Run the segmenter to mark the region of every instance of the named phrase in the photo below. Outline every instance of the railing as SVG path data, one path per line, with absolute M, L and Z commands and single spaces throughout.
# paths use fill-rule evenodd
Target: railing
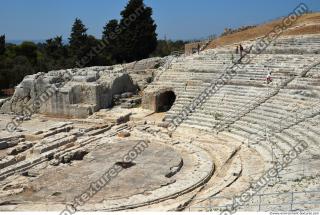
M 165 63 L 162 67 L 160 73 L 155 77 L 153 81 L 158 81 L 163 73 L 171 68 L 172 63 L 179 58 L 183 56 L 184 56 L 184 51 L 173 51 L 168 57 L 167 61 Z
M 254 196 L 249 202 L 234 209 L 240 211 L 267 211 L 278 210 L 286 211 L 303 210 L 306 205 L 311 209 L 309 210 L 320 209 L 320 190 L 310 190 L 312 191 L 296 192 L 286 192 L 270 193 L 258 194 Z M 207 199 L 195 199 L 198 203 L 188 206 L 187 210 L 192 211 L 223 211 L 229 209 L 233 202 L 234 206 L 236 202 L 235 198 L 221 196 L 211 197 Z M 221 205 L 213 205 L 218 201 L 227 201 L 229 204 Z M 285 201 L 279 202 L 280 199 L 286 199 Z M 273 199 L 273 201 L 269 200 Z
M 217 38 L 217 36 L 215 35 L 210 35 L 210 36 L 197 39 L 189 40 L 188 43 L 197 43 L 205 41 L 210 41 Z
M 223 130 L 243 117 L 264 103 L 269 99 L 273 97 L 278 94 L 281 89 L 294 79 L 294 77 L 291 77 L 286 79 L 282 82 L 275 88 L 269 89 L 268 87 L 268 91 L 266 94 L 264 93 L 252 99 L 251 103 L 246 104 L 238 109 L 238 111 L 234 114 L 235 113 L 230 114 L 223 118 L 224 119 L 217 124 L 213 126 L 213 129 L 216 128 L 218 132 L 222 132 Z
M 199 51 L 203 51 L 210 45 L 211 41 L 212 41 L 217 38 L 215 35 L 212 35 L 206 38 L 196 40 L 192 40 L 187 43 L 190 45 L 195 45 L 200 44 L 201 46 Z M 195 46 L 191 49 L 193 50 L 188 54 L 192 54 L 194 49 L 197 53 L 198 52 L 198 48 L 199 47 Z

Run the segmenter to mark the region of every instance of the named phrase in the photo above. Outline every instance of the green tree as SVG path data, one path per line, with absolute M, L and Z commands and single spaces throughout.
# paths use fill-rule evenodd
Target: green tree
M 86 66 L 103 66 L 108 65 L 110 64 L 110 60 L 108 60 L 104 53 L 95 53 L 91 60 Z M 86 53 L 89 53 L 93 47 L 98 47 L 100 42 L 101 41 L 97 40 L 94 36 L 90 35 L 87 38 L 85 50 Z
M 62 36 L 61 36 L 54 37 L 56 38 L 46 40 L 46 42 L 44 46 L 45 54 L 50 57 L 54 59 L 54 60 L 58 60 L 62 58 L 66 58 L 67 56 L 67 50 L 66 46 L 64 46 L 62 38 Z
M 152 53 L 152 56 L 158 57 L 162 57 L 170 55 L 171 51 L 169 46 L 170 46 L 169 42 L 165 40 L 159 40 L 157 46 L 156 50 Z
M 0 90 L 3 89 L 9 88 L 9 82 L 8 75 L 10 71 L 12 66 L 10 58 L 5 57 L 4 55 L 0 55 Z M 1 90 L 0 93 L 1 95 Z
M 11 88 L 15 86 L 22 81 L 25 76 L 28 75 L 34 74 L 36 71 L 35 71 L 33 66 L 30 62 L 26 56 L 17 56 L 17 57 L 13 59 L 13 66 L 8 75 L 8 79 L 10 80 L 9 85 L 10 89 Z
M 5 56 L 9 57 L 8 58 L 12 59 L 17 55 L 16 51 L 18 46 L 14 44 L 7 44 L 6 47 Z
M 46 40 L 46 44 L 43 44 L 43 50 L 41 55 L 39 55 L 38 62 L 38 66 L 40 70 L 46 70 L 44 71 L 51 70 L 62 69 L 68 67 L 67 61 L 68 61 L 69 56 L 67 46 L 63 44 L 63 40 L 61 35 L 51 39 Z
M 79 59 L 85 54 L 87 43 L 87 39 L 88 37 L 86 33 L 87 29 L 80 19 L 76 18 L 76 19 L 72 27 L 71 34 L 69 40 L 69 45 L 72 56 L 73 54 L 77 60 L 81 60 Z
M 116 62 L 120 62 L 121 60 L 119 54 L 121 53 L 120 48 L 119 34 L 121 33 L 119 24 L 117 20 L 113 19 L 114 20 L 110 20 L 105 26 L 102 35 L 102 40 L 107 41 L 108 41 L 107 47 L 105 48 L 104 52 L 104 56 L 110 59 L 111 58 L 112 59 Z
M 0 38 L 0 55 L 3 55 L 5 52 L 5 35 L 1 35 Z
M 16 56 L 25 56 L 29 61 L 32 65 L 36 65 L 37 61 L 38 48 L 36 44 L 32 42 L 27 41 L 25 42 L 24 42 L 20 45 L 15 47 Z
M 103 31 L 102 39 L 109 40 L 107 41 L 111 42 L 117 38 L 117 36 L 119 25 L 118 21 L 119 20 L 113 19 L 111 20 L 104 26 Z
M 157 27 L 152 18 L 152 8 L 144 6 L 143 0 L 130 0 L 123 11 L 121 13 L 122 19 L 120 20 L 120 24 L 122 31 L 120 36 L 120 40 L 121 48 L 120 46 L 122 60 L 127 62 L 136 60 L 140 60 L 146 58 L 156 49 L 157 45 L 157 38 L 156 29 Z
M 172 52 L 177 51 L 184 51 L 184 47 L 186 43 L 185 41 L 179 40 L 175 41 L 167 40 L 159 40 L 158 43 L 156 50 L 151 54 L 151 56 L 156 57 L 162 57 L 170 55 Z

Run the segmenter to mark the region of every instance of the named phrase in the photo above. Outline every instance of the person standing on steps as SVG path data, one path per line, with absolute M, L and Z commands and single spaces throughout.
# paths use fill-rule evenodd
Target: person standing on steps
M 243 56 L 243 53 L 244 49 L 242 45 L 240 44 L 239 48 L 240 50 L 240 58 L 244 57 Z
M 200 44 L 199 42 L 197 46 L 198 54 L 200 53 Z
M 271 75 L 272 75 L 271 71 L 268 71 L 268 73 L 266 79 L 267 84 L 271 83 L 272 81 L 272 79 Z
M 237 44 L 235 51 L 235 52 L 236 57 L 239 53 L 239 47 Z M 233 54 L 232 53 L 232 57 L 231 60 L 232 58 L 232 63 L 235 63 Z

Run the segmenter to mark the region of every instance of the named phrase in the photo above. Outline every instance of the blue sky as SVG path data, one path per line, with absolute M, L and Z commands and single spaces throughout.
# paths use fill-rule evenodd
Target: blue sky
M 224 28 L 229 27 L 233 28 L 243 25 L 247 25 L 261 23 L 287 14 L 295 8 L 301 1 L 291 0 L 219 0 L 145 0 L 146 5 L 151 6 L 154 12 L 153 16 L 158 26 L 157 32 L 160 38 L 164 38 L 164 34 L 169 39 L 191 39 L 202 38 L 214 34 L 220 34 Z M 61 34 L 66 40 L 70 33 L 71 26 L 75 18 L 78 17 L 82 20 L 88 29 L 88 33 L 97 37 L 101 37 L 102 28 L 108 20 L 121 18 L 119 14 L 126 4 L 128 0 L 1 0 L 0 15 L 0 34 L 6 34 L 7 40 L 30 40 L 47 39 Z M 319 0 L 305 0 L 304 2 L 312 11 L 320 11 L 320 4 Z

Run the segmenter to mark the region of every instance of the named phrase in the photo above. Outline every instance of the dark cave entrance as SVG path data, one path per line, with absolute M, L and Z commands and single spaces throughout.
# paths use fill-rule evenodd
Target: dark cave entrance
M 176 96 L 174 92 L 172 91 L 167 91 L 160 93 L 156 98 L 156 112 L 166 112 L 170 110 L 176 99 Z

